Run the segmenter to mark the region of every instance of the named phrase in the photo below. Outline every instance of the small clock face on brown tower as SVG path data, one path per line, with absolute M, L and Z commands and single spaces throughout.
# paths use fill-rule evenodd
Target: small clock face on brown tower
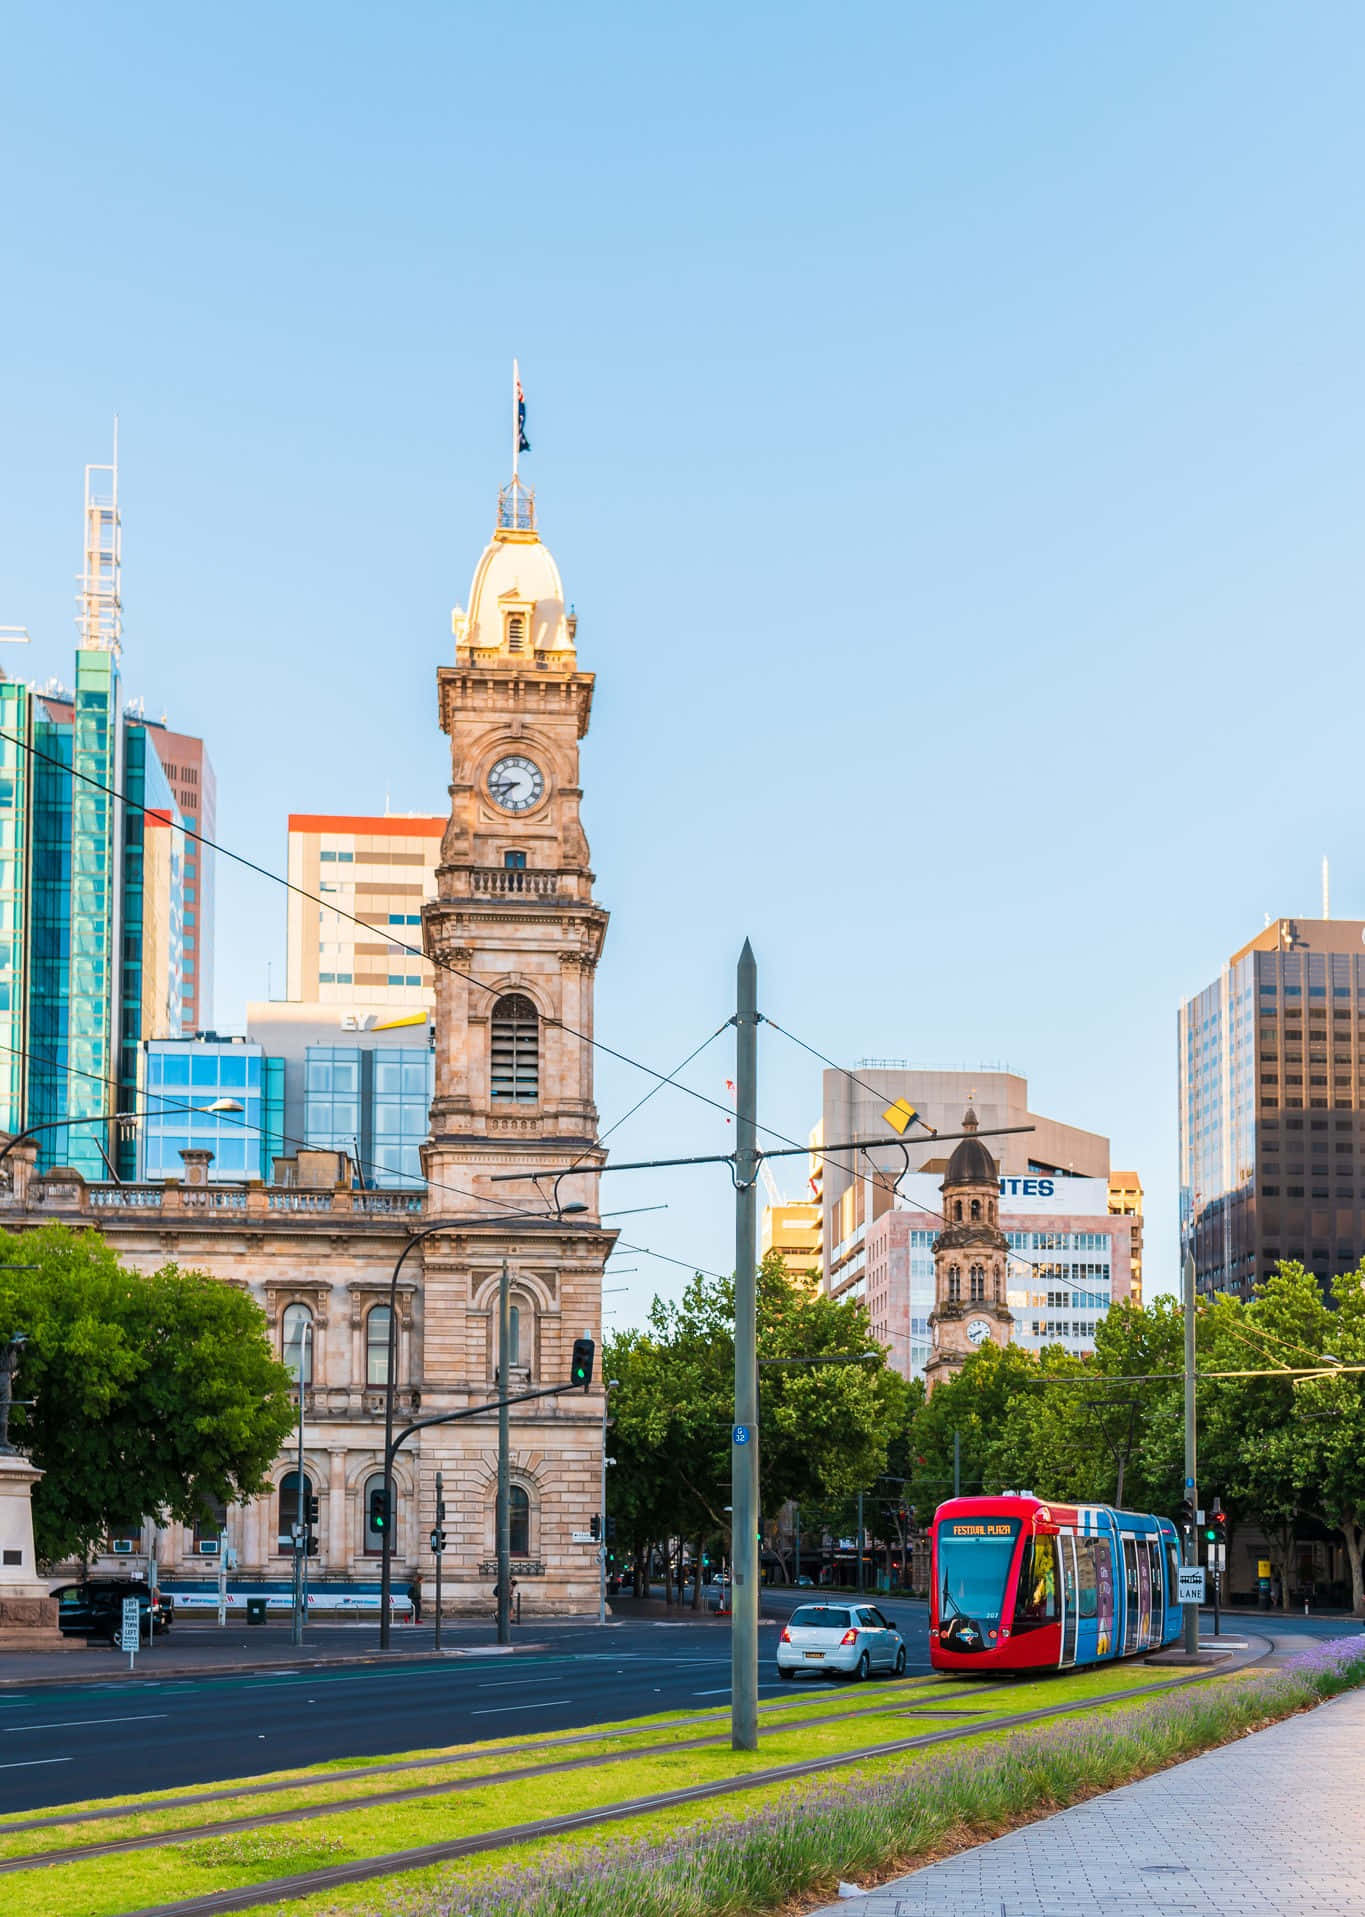
M 972 1352 L 991 1341 L 1004 1346 L 1013 1340 L 1013 1320 L 1007 1304 L 1008 1243 L 998 1223 L 999 1177 L 997 1162 L 976 1134 L 978 1121 L 970 1107 L 962 1120 L 965 1135 L 951 1157 L 942 1184 L 944 1226 L 934 1244 L 935 1304 L 929 1320 L 933 1349 L 925 1371 L 928 1390 L 958 1370 Z

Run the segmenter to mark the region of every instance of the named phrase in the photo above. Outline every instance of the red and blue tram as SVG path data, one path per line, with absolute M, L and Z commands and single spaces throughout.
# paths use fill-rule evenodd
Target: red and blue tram
M 933 1668 L 946 1671 L 1049 1670 L 1096 1664 L 1169 1645 L 1182 1637 L 1182 1619 L 1177 1593 L 1179 1554 L 1176 1530 L 1168 1519 L 1095 1505 L 1050 1504 L 1028 1493 L 951 1499 L 937 1509 L 932 1526 L 930 1652 Z

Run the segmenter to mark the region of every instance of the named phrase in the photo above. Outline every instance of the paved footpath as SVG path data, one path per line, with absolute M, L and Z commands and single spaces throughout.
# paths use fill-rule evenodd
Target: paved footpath
M 1365 1692 L 1357 1691 L 1233 1743 L 890 1883 L 866 1895 L 828 1906 L 813 1917 L 1126 1917 L 1152 1912 L 1195 1917 L 1365 1917 Z

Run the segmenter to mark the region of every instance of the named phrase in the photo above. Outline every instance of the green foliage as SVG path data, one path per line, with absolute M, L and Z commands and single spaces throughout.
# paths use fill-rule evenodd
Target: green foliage
M 621 1381 L 614 1397 L 612 1506 L 620 1538 L 641 1545 L 665 1536 L 710 1537 L 728 1530 L 734 1390 L 733 1284 L 698 1275 L 675 1305 L 655 1299 L 645 1330 L 616 1335 L 606 1346 L 603 1377 Z M 779 1256 L 767 1257 L 758 1277 L 758 1354 L 760 1360 L 877 1354 L 862 1364 L 779 1367 L 767 1363 L 760 1371 L 761 1508 L 771 1516 L 788 1498 L 806 1502 L 836 1501 L 875 1481 L 886 1469 L 888 1444 L 906 1427 L 908 1407 L 918 1394 L 885 1362 L 861 1303 L 834 1300 L 788 1275 Z
M 97 1233 L 52 1225 L 22 1236 L 0 1233 L 0 1266 L 36 1266 L 34 1270 L 0 1269 L 0 1334 L 27 1333 L 15 1397 L 11 1433 L 45 1474 L 33 1493 L 35 1540 L 39 1556 L 49 1563 L 96 1545 L 113 1525 L 146 1516 L 193 1522 L 214 1498 L 230 1503 L 258 1492 L 294 1418 L 289 1373 L 271 1355 L 262 1312 L 246 1293 L 228 1283 L 169 1265 L 150 1275 L 128 1271 Z

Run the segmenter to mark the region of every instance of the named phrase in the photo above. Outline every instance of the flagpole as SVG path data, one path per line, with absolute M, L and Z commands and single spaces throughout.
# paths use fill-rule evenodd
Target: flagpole
M 519 378 L 518 361 L 514 357 L 513 368 L 513 465 L 512 474 L 514 486 L 517 482 L 518 476 L 519 445 L 520 439 L 518 402 Z

